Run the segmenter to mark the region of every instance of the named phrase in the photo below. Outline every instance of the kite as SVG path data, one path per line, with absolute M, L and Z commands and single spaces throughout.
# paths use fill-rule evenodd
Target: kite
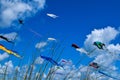
M 56 62 L 56 61 L 49 57 L 43 56 L 40 57 L 50 62 L 55 65 L 60 66 L 62 66 Z
M 72 48 L 73 47 L 78 51 L 82 53 L 83 53 L 87 54 L 88 52 L 82 48 L 81 48 L 77 45 L 76 44 L 72 44 Z
M 96 50 L 94 48 L 93 50 L 89 52 L 84 49 L 79 47 L 78 45 L 74 44 L 72 44 L 72 48 L 73 47 L 78 51 L 81 53 L 86 53 L 84 54 L 89 55 L 94 51 Z
M 10 50 L 9 50 L 2 45 L 0 43 L 0 49 L 8 53 L 9 54 L 11 54 L 19 58 L 23 58 L 15 52 L 14 52 Z
M 113 52 L 110 52 L 106 47 L 104 43 L 97 41 L 92 44 L 98 47 L 97 48 L 108 51 L 108 53 L 112 54 L 113 56 Z
M 90 63 L 89 66 L 91 66 L 95 68 L 99 68 L 101 66 L 98 66 L 98 64 L 94 62 Z
M 101 42 L 97 41 L 92 44 L 96 46 L 100 49 L 104 49 L 102 48 L 105 47 L 105 44 Z
M 68 60 L 62 59 L 60 63 L 63 64 L 72 64 L 70 60 L 66 61 Z
M 55 19 L 55 18 L 59 17 L 54 14 L 47 13 L 47 17 L 48 16 Z
M 99 73 L 111 78 L 115 79 L 120 80 L 120 79 L 118 79 L 114 77 L 113 76 L 106 73 L 102 71 L 101 71 L 100 67 L 97 63 L 93 62 L 88 65 L 94 68 L 99 70 L 98 71 Z
M 80 48 L 78 45 L 74 44 L 72 44 L 72 47 L 76 48 L 74 49 Z
M 22 19 L 18 19 L 19 24 L 24 24 L 24 21 Z
M 11 41 L 8 39 L 8 38 L 1 35 L 0 34 L 0 38 L 5 40 L 6 41 L 10 43 L 15 43 Z
M 56 39 L 51 37 L 50 37 L 49 36 L 48 41 L 56 41 Z

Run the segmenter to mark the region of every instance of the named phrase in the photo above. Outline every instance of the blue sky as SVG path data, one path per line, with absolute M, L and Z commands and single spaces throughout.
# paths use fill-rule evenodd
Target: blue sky
M 17 15 L 17 18 L 13 18 L 12 22 L 6 26 L 7 25 L 2 24 L 2 20 L 5 18 L 2 19 L 1 17 L 0 28 L 0 32 L 1 34 L 5 34 L 13 32 L 17 32 L 18 34 L 18 36 L 16 40 L 13 41 L 17 44 L 13 47 L 13 45 L 8 43 L 7 43 L 3 41 L 0 42 L 0 44 L 3 44 L 8 48 L 18 52 L 19 53 L 24 56 L 24 62 L 22 63 L 26 64 L 28 62 L 29 56 L 30 58 L 32 57 L 32 53 L 36 53 L 35 45 L 40 42 L 46 42 L 49 37 L 55 38 L 59 44 L 61 43 L 62 45 L 60 49 L 63 49 L 61 48 L 65 47 L 65 49 L 61 58 L 62 59 L 63 58 L 69 60 L 69 59 L 73 61 L 74 65 L 75 64 L 77 60 L 83 56 L 85 56 L 87 57 L 86 62 L 82 62 L 83 64 L 86 63 L 85 64 L 89 62 L 89 60 L 87 56 L 83 54 L 81 54 L 71 47 L 71 44 L 74 43 L 78 44 L 81 47 L 85 47 L 84 43 L 87 38 L 86 35 L 91 34 L 93 34 L 90 32 L 95 30 L 93 29 L 98 29 L 98 30 L 107 28 L 107 26 L 110 26 L 114 28 L 119 32 L 120 20 L 120 1 L 118 0 L 99 0 L 68 0 L 46 0 L 45 5 L 43 1 L 44 7 L 45 8 L 41 7 L 38 9 L 32 5 L 33 10 L 29 10 L 31 9 L 29 7 L 24 10 L 23 9 L 22 16 L 19 16 Z M 52 45 L 52 43 L 57 43 L 55 42 L 47 42 L 49 43 L 48 46 L 47 46 L 43 48 L 45 50 L 42 52 L 40 52 L 44 55 L 51 55 L 47 53 L 49 52 L 48 51 Z M 119 38 L 120 37 L 118 34 L 117 36 L 115 35 L 116 38 L 112 39 L 110 39 L 109 43 L 115 44 L 120 43 Z M 19 58 L 18 60 L 17 58 L 13 56 L 9 59 L 13 60 L 13 64 L 16 65 L 18 65 Z M 56 15 L 59 17 L 55 18 L 55 19 L 46 15 L 47 13 L 51 13 Z M 20 25 L 17 21 L 19 17 L 24 20 L 24 25 Z M 29 30 L 31 29 L 36 32 L 40 34 L 42 36 L 38 36 L 34 33 Z M 8 58 L 0 62 L 2 63 L 3 65 L 9 58 Z M 27 12 L 27 9 L 30 14 L 30 15 L 26 13 L 24 15 L 24 12 Z M 120 61 L 116 62 L 117 67 L 119 67 L 119 65 L 117 65 L 119 62 Z M 4 11 L 4 6 L 2 10 L 2 7 L 0 10 L 3 11 Z M 39 52 L 37 52 L 37 55 L 39 55 Z M 20 26 L 20 29 L 16 29 L 19 27 Z M 112 35 L 112 31 L 110 34 Z M 15 14 L 20 14 L 18 13 L 20 12 L 17 13 Z M 38 3 L 37 6 L 39 6 Z M 2 12 L 0 13 L 1 15 L 2 13 Z M 32 11 L 34 10 L 35 12 Z

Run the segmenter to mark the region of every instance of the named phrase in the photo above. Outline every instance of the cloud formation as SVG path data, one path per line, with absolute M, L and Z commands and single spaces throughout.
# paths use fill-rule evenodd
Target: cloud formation
M 38 43 L 34 46 L 39 49 L 45 47 L 47 44 L 47 42 L 41 42 L 39 43 Z
M 4 54 L 0 54 L 0 61 L 1 61 L 9 57 L 10 56 L 6 53 L 2 53 Z
M 90 33 L 92 34 L 87 35 L 87 38 L 84 43 L 85 44 L 85 48 L 88 48 L 89 50 L 89 46 L 91 48 L 92 47 L 93 49 L 92 45 L 93 47 L 93 42 L 95 41 L 99 41 L 105 43 L 105 44 L 109 44 L 111 41 L 115 39 L 115 38 L 119 33 L 119 31 L 112 27 L 108 26 L 108 27 L 100 29 L 95 29 Z
M 45 60 L 40 57 L 37 57 L 35 61 L 35 64 L 42 64 L 44 61 Z
M 7 66 L 7 71 L 6 72 L 7 74 L 11 74 L 13 72 L 14 68 L 12 61 L 11 60 L 9 61 L 4 63 L 4 65 L 1 65 L 0 63 L 0 73 L 2 74 L 6 73 L 5 72 Z

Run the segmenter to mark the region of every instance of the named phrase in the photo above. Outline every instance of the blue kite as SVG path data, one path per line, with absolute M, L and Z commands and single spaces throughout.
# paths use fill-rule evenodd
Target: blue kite
M 56 62 L 56 61 L 49 57 L 43 56 L 40 57 L 50 62 L 55 65 L 60 66 L 62 66 Z

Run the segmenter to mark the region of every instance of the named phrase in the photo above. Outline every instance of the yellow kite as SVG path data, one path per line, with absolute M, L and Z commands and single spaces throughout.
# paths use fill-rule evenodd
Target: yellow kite
M 9 54 L 11 54 L 19 58 L 23 58 L 21 56 L 14 52 L 10 50 L 9 50 L 2 45 L 0 43 L 0 49 L 8 53 Z

